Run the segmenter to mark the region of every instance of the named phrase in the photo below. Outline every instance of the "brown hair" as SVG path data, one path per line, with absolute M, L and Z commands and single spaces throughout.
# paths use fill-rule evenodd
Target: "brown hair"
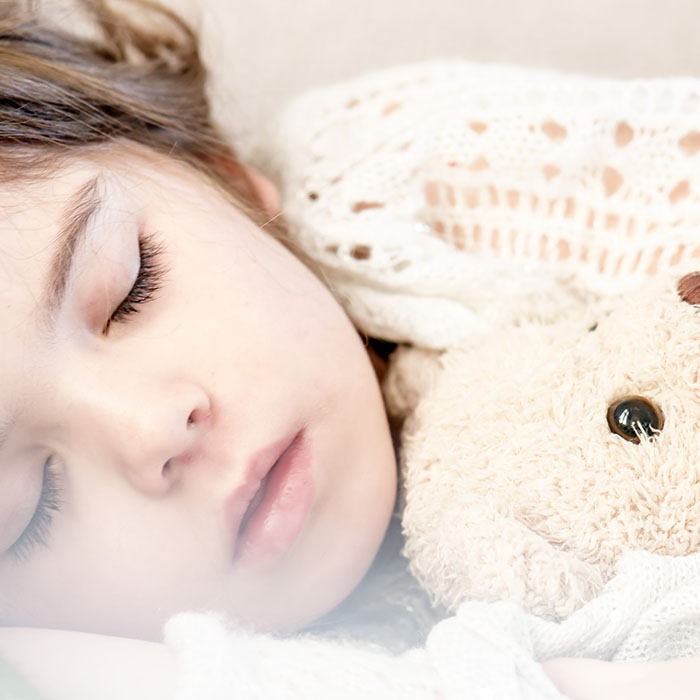
M 196 35 L 175 13 L 149 0 L 122 0 L 129 10 L 137 10 L 142 21 L 136 24 L 102 0 L 76 0 L 69 19 L 83 26 L 79 34 L 48 18 L 39 3 L 31 0 L 1 0 L 0 5 L 0 184 L 24 177 L 39 177 L 66 156 L 75 155 L 84 148 L 121 140 L 139 144 L 194 167 L 224 188 L 258 224 L 264 215 L 254 189 L 232 150 L 213 125 L 205 89 L 206 73 L 199 56 Z

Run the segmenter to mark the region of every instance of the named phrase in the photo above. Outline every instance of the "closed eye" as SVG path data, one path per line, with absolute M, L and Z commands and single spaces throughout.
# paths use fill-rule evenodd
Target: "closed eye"
M 47 546 L 52 523 L 54 515 L 61 509 L 61 499 L 60 478 L 56 468 L 54 457 L 49 457 L 44 464 L 44 469 L 41 492 L 37 506 L 29 523 L 17 540 L 7 551 L 17 561 L 28 560 L 38 546 Z
M 126 296 L 112 313 L 103 330 L 105 336 L 113 323 L 121 323 L 140 311 L 142 306 L 153 300 L 162 285 L 165 269 L 161 262 L 163 249 L 151 233 L 139 237 L 139 269 L 134 283 Z

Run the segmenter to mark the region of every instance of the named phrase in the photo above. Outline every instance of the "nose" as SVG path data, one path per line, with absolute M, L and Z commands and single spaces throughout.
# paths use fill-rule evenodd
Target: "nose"
M 79 446 L 87 446 L 91 458 L 102 464 L 114 465 L 134 487 L 150 495 L 159 496 L 166 494 L 182 477 L 186 468 L 198 458 L 211 418 L 211 407 L 208 393 L 194 384 L 147 380 L 143 383 L 127 383 L 93 386 L 89 392 L 82 391 L 80 399 L 73 394 L 74 428 L 71 432 Z

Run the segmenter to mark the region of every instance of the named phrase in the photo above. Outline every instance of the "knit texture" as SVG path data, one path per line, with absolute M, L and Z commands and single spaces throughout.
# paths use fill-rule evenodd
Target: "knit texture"
M 284 208 L 295 240 L 318 262 L 355 322 L 370 335 L 437 348 L 457 345 L 475 333 L 515 318 L 554 318 L 563 310 L 600 295 L 631 290 L 659 271 L 693 269 L 700 260 L 700 179 L 697 172 L 700 161 L 700 81 L 694 79 L 610 80 L 504 66 L 480 66 L 461 61 L 437 61 L 386 70 L 346 83 L 309 92 L 291 103 L 253 151 L 258 162 L 273 166 L 282 188 Z

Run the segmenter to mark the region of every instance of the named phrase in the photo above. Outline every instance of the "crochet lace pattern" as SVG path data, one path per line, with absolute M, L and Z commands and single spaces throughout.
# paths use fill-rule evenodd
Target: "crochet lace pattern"
M 526 316 L 551 316 L 574 303 L 598 296 L 631 291 L 651 275 L 672 271 L 678 273 L 700 267 L 700 81 L 690 78 L 623 81 L 504 66 L 478 65 L 457 61 L 437 61 L 386 70 L 346 83 L 312 91 L 292 102 L 267 137 L 282 188 L 284 205 L 295 239 L 320 265 L 356 323 L 370 334 L 439 348 L 461 342 L 467 334 L 500 321 Z

